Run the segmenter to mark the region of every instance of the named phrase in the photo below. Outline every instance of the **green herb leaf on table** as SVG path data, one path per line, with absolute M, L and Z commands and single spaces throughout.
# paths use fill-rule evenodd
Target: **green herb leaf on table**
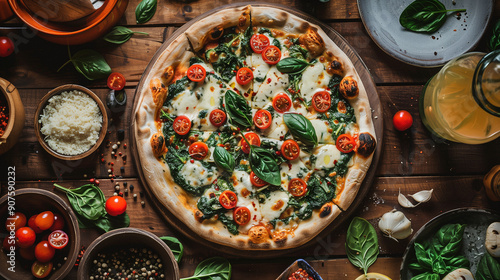
M 121 26 L 115 26 L 112 30 L 103 37 L 104 40 L 111 43 L 118 44 L 122 44 L 128 41 L 133 35 L 134 34 L 138 34 L 149 35 L 148 33 L 142 32 L 135 32 L 128 28 Z
M 130 219 L 127 213 L 126 212 L 122 214 L 117 216 L 112 216 L 108 214 L 105 215 L 96 221 L 94 223 L 95 226 L 101 229 L 106 232 L 119 228 L 128 227 L 130 224 Z
M 193 276 L 185 278 L 181 278 L 181 280 L 189 280 L 193 279 L 200 280 L 227 280 L 231 279 L 231 275 L 232 271 L 231 265 L 227 259 L 220 257 L 214 257 L 205 260 L 200 263 L 197 267 L 195 271 Z
M 300 114 L 294 113 L 285 113 L 283 116 L 283 120 L 293 137 L 296 138 L 306 145 L 311 146 L 316 146 L 318 143 L 317 135 L 314 127 L 311 122 L 307 118 Z
M 447 18 L 447 12 L 465 12 L 467 9 L 460 9 L 446 10 L 446 7 L 442 3 L 437 0 L 416 0 L 409 5 L 402 13 L 399 19 L 400 24 L 405 28 L 411 31 L 418 32 L 424 32 L 431 33 L 436 31 L 443 25 Z
M 305 70 L 307 66 L 312 65 L 312 64 L 302 59 L 300 59 L 292 57 L 288 57 L 279 61 L 276 66 L 278 70 L 279 71 L 283 73 L 296 74 L 300 73 Z
M 274 158 L 275 158 L 274 154 L 270 150 L 251 145 L 250 156 L 249 158 L 251 170 L 261 179 L 272 185 L 281 185 L 281 181 L 280 170 L 279 166 Z
M 135 13 L 136 17 L 136 21 L 138 24 L 142 24 L 148 22 L 153 17 L 156 12 L 157 6 L 157 0 L 142 0 L 138 5 L 136 8 Z
M 235 165 L 235 161 L 233 156 L 223 147 L 217 146 L 214 150 L 213 157 L 216 164 L 220 167 L 230 172 L 234 171 Z
M 488 46 L 491 51 L 495 50 L 500 49 L 500 20 L 498 20 L 495 25 L 492 31 L 492 35 L 489 41 Z
M 476 274 L 475 275 L 475 280 L 495 280 L 500 279 L 500 265 L 497 260 L 496 260 L 487 252 L 485 252 L 479 263 Z
M 55 187 L 65 192 L 72 207 L 78 215 L 86 219 L 93 221 L 97 220 L 106 214 L 105 207 L 105 199 L 104 195 L 100 189 L 93 184 L 87 184 L 77 188 L 73 189 L 68 189 L 61 186 L 57 184 L 54 184 Z
M 112 72 L 110 67 L 102 55 L 96 51 L 89 49 L 85 49 L 78 51 L 75 55 L 71 56 L 70 50 L 68 45 L 68 50 L 69 60 L 60 67 L 57 71 L 58 72 L 65 66 L 70 62 L 74 65 L 75 69 L 89 80 L 94 80 L 108 77 Z
M 225 108 L 227 111 L 230 123 L 235 126 L 238 126 L 242 128 L 246 128 L 251 127 L 253 123 L 252 118 L 252 114 L 251 109 L 247 102 L 245 98 L 235 92 L 231 90 L 227 90 L 225 94 L 224 101 L 225 99 Z
M 177 238 L 168 236 L 167 236 L 160 237 L 160 239 L 165 242 L 172 252 L 178 264 L 181 260 L 183 255 L 184 248 L 182 244 Z
M 374 227 L 369 222 L 362 218 L 358 217 L 354 217 L 348 228 L 345 246 L 349 261 L 355 266 L 363 270 L 366 276 L 369 267 L 375 262 L 379 253 L 378 239 Z

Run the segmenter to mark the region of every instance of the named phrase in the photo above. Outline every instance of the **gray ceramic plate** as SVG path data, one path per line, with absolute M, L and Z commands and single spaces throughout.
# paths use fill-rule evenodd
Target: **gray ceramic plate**
M 453 13 L 449 13 L 447 20 L 439 30 L 433 33 L 417 33 L 406 30 L 399 24 L 399 17 L 403 10 L 415 0 L 357 0 L 359 12 L 366 29 L 370 36 L 381 49 L 395 58 L 409 64 L 422 67 L 435 67 L 443 65 L 448 61 L 474 48 L 484 33 L 492 14 L 494 0 L 454 0 L 455 6 L 452 0 L 440 0 L 447 9 L 467 9 L 466 13 L 461 13 L 460 17 Z

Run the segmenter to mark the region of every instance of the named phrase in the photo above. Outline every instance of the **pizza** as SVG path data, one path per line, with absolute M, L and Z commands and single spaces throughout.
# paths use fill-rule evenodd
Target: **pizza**
M 247 6 L 222 10 L 196 21 L 174 39 L 155 58 L 149 71 L 145 73 L 137 90 L 138 97 L 134 118 L 134 137 L 144 182 L 153 195 L 171 214 L 204 239 L 223 245 L 246 250 L 271 250 L 297 247 L 312 239 L 352 204 L 370 165 L 376 145 L 376 137 L 367 93 L 351 61 L 320 27 L 275 7 Z

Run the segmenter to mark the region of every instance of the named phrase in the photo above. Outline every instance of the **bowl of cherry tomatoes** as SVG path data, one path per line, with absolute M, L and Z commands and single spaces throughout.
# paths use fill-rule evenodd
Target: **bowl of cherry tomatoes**
M 49 191 L 31 188 L 16 190 L 12 187 L 8 187 L 7 194 L 0 198 L 0 222 L 0 236 L 3 245 L 0 254 L 0 262 L 7 265 L 0 266 L 0 276 L 6 279 L 31 279 L 35 278 L 55 280 L 64 278 L 74 266 L 79 252 L 80 240 L 80 235 L 77 218 L 69 205 L 59 196 Z

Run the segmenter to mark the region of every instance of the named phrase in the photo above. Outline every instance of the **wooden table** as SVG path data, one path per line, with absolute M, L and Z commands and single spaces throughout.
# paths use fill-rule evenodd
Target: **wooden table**
M 283 4 L 311 14 L 337 31 L 354 47 L 368 67 L 376 84 L 384 115 L 384 144 L 378 148 L 383 150 L 374 181 L 368 194 L 353 215 L 367 219 L 377 228 L 381 255 L 369 271 L 383 273 L 394 279 L 399 279 L 399 269 L 403 252 L 410 239 L 403 240 L 398 243 L 383 236 L 376 225 L 382 215 L 394 208 L 402 210 L 411 221 L 415 231 L 437 214 L 459 207 L 475 207 L 499 210 L 500 205 L 490 202 L 486 197 L 482 183 L 483 176 L 493 166 L 500 163 L 500 139 L 484 145 L 468 145 L 446 142 L 432 137 L 420 120 L 418 109 L 419 96 L 425 82 L 439 70 L 414 67 L 400 62 L 383 52 L 369 37 L 360 18 L 355 0 L 332 0 L 325 4 L 313 0 L 269 0 L 265 2 Z M 156 14 L 151 21 L 143 25 L 136 25 L 134 11 L 140 0 L 131 0 L 125 15 L 119 23 L 136 31 L 148 32 L 150 36 L 135 36 L 124 45 L 113 45 L 100 40 L 81 46 L 71 46 L 73 52 L 82 48 L 92 48 L 102 53 L 114 71 L 123 73 L 127 80 L 126 92 L 130 100 L 126 112 L 110 120 L 108 140 L 115 144 L 117 130 L 124 129 L 127 134 L 120 151 L 127 156 L 126 163 L 119 157 L 113 160 L 110 147 L 104 143 L 95 155 L 86 160 L 73 163 L 57 160 L 46 153 L 36 140 L 33 125 L 34 113 L 40 99 L 51 89 L 63 84 L 74 83 L 90 87 L 103 101 L 108 91 L 104 80 L 90 82 L 70 67 L 66 67 L 57 73 L 57 69 L 68 59 L 66 47 L 50 43 L 36 37 L 26 39 L 16 55 L 0 60 L 0 76 L 17 85 L 26 110 L 26 119 L 22 137 L 13 149 L 0 157 L 2 196 L 5 192 L 7 166 L 16 166 L 16 188 L 36 187 L 51 190 L 55 181 L 68 187 L 78 187 L 94 177 L 100 179 L 100 186 L 106 196 L 112 196 L 116 182 L 125 182 L 136 187 L 136 194 L 143 189 L 131 156 L 131 151 L 123 148 L 130 140 L 131 107 L 136 85 L 155 52 L 174 30 L 191 19 L 215 7 L 240 1 L 225 0 L 201 1 L 160 0 Z M 233 279 L 274 279 L 297 258 L 305 258 L 326 279 L 354 279 L 362 273 L 347 261 L 344 245 L 347 223 L 305 248 L 278 258 L 266 259 L 251 259 L 225 255 L 233 266 Z M 159 236 L 177 236 L 185 246 L 185 254 L 179 265 L 181 277 L 191 276 L 197 264 L 203 259 L 224 254 L 200 245 L 178 232 L 158 215 L 148 197 L 140 198 L 135 202 L 129 194 L 127 198 L 129 204 L 130 226 L 147 230 Z M 433 199 L 424 205 L 413 209 L 403 209 L 397 202 L 398 191 L 409 194 L 426 189 L 434 189 Z M 403 109 L 409 111 L 415 119 L 412 129 L 403 133 L 395 130 L 392 124 L 393 113 Z M 19 35 L 28 34 L 21 23 L 14 19 L 0 25 L 0 35 L 14 32 Z M 87 246 L 100 234 L 94 230 L 81 230 L 82 245 Z M 492 24 L 476 50 L 486 51 L 486 38 L 491 35 Z M 107 175 L 112 166 L 115 174 L 123 177 L 112 182 Z M 498 19 L 500 14 L 500 1 L 496 2 L 493 19 Z M 77 273 L 74 269 L 67 279 L 75 279 Z M 140 200 L 145 200 L 146 208 L 140 206 Z M 106 163 L 101 163 L 101 154 L 105 157 Z

